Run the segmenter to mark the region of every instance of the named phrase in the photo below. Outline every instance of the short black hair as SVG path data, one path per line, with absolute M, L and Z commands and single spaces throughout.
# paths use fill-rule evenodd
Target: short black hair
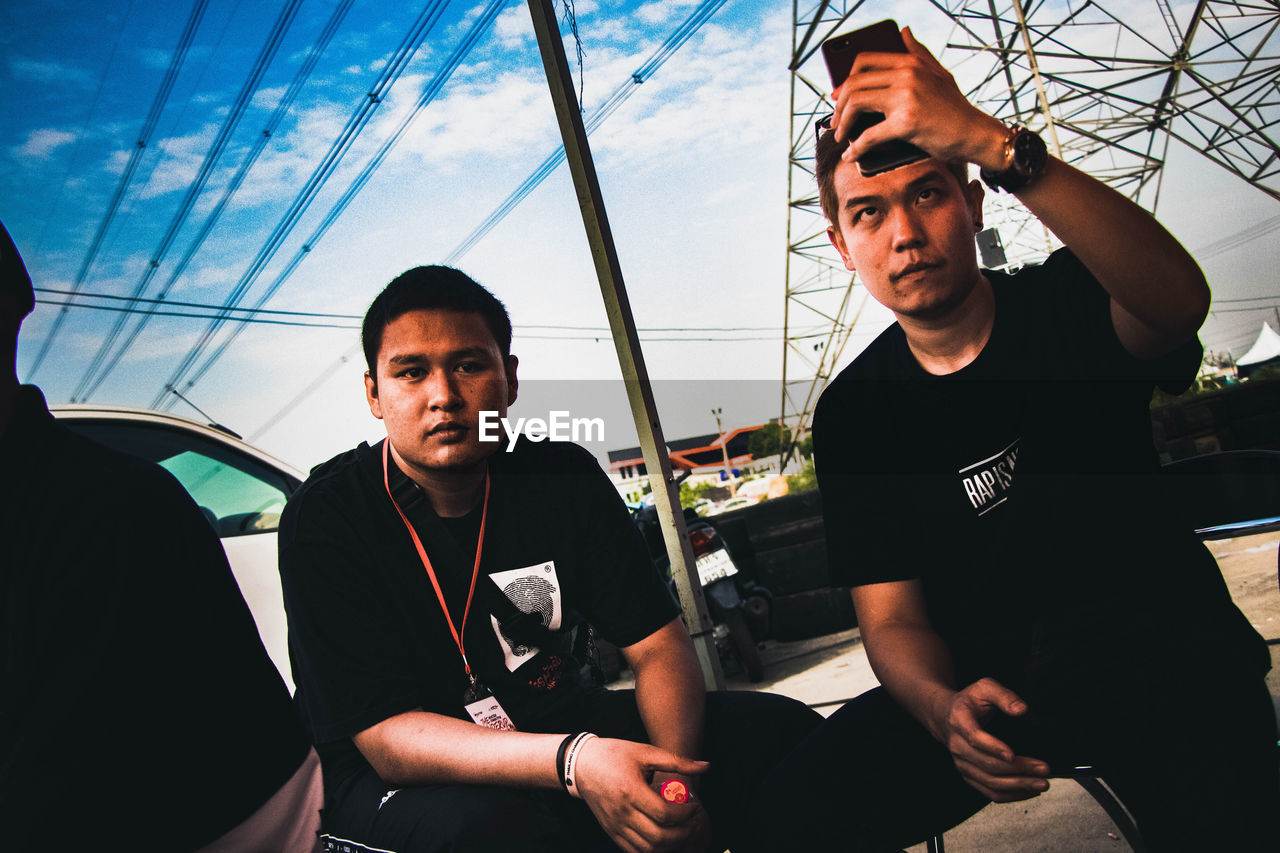
M 34 307 L 34 293 L 32 283 L 19 252 L 5 227 L 0 222 L 0 294 L 4 294 L 4 299 L 12 299 L 17 312 L 17 320 L 25 317 Z
M 824 214 L 831 225 L 838 227 L 838 199 L 834 185 L 834 173 L 842 155 L 849 143 L 847 139 L 843 142 L 837 142 L 833 129 L 825 129 L 817 138 L 815 149 L 815 177 L 818 183 L 820 203 Z
M 369 372 L 376 380 L 376 363 L 385 327 L 399 317 L 414 310 L 445 310 L 479 314 L 487 324 L 504 357 L 510 355 L 512 328 L 506 308 L 491 292 L 461 271 L 448 266 L 432 265 L 412 268 L 393 279 L 373 301 L 366 313 L 362 326 L 362 344 Z
M 849 145 L 849 140 L 837 141 L 833 130 L 825 129 L 818 137 L 816 142 L 814 171 L 819 190 L 819 198 L 824 215 L 832 226 L 839 228 L 839 201 L 834 183 L 834 174 L 841 161 L 841 157 Z M 962 189 L 969 184 L 968 164 L 961 161 L 948 161 L 943 164 L 956 178 Z

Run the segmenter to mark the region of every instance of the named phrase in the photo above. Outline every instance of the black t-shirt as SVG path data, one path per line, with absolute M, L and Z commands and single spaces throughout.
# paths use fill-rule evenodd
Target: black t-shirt
M 0 437 L 0 541 L 4 542 L 0 582 L 0 824 L 7 842 L 18 849 L 106 849 L 181 851 L 202 847 L 248 818 L 299 768 L 309 748 L 285 685 L 266 652 L 215 534 L 181 484 L 159 466 L 109 450 L 73 433 L 52 419 L 37 388 L 23 387 L 16 415 Z
M 1180 633 L 1192 622 L 1207 645 L 1239 651 L 1251 631 L 1229 599 L 1215 563 L 1160 488 L 1147 406 L 1156 383 L 1173 392 L 1186 388 L 1198 368 L 1202 348 L 1195 339 L 1159 360 L 1141 361 L 1124 350 L 1112 328 L 1109 296 L 1072 253 L 1061 249 L 1043 263 L 1011 275 L 987 271 L 995 296 L 995 319 L 990 338 L 975 361 L 955 373 L 935 377 L 919 367 L 898 324 L 887 329 L 824 392 L 814 416 L 815 456 L 834 578 L 852 585 L 921 578 L 931 621 L 951 648 L 962 683 L 987 674 L 1020 685 L 1032 668 L 1127 667 L 1153 638 L 1156 614 L 1177 619 Z
M 367 765 L 350 738 L 386 718 L 415 708 L 466 719 L 463 697 L 467 682 L 461 656 L 410 535 L 385 491 L 380 444 L 359 446 L 318 467 L 290 501 L 281 519 L 280 559 L 297 701 L 324 763 L 327 786 Z M 496 584 L 522 612 L 539 612 L 554 641 L 537 649 L 500 634 L 483 590 L 478 587 L 462 639 L 478 680 L 493 691 L 519 730 L 537 731 L 540 719 L 583 694 L 575 667 L 564 661 L 563 637 L 584 619 L 610 641 L 622 647 L 643 639 L 675 618 L 680 611 L 653 565 L 622 501 L 594 458 L 577 444 L 521 442 L 513 453 L 499 452 L 489 458 L 491 486 L 479 583 Z M 427 506 L 421 536 L 456 627 L 462 626 L 479 525 L 479 511 L 459 519 L 438 519 Z

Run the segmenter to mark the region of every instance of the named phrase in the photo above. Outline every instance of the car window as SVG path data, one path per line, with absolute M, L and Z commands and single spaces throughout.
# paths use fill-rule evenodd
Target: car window
M 175 476 L 197 503 L 220 537 L 239 536 L 276 530 L 285 503 L 296 484 L 279 472 L 236 450 L 200 435 L 161 425 L 112 421 L 64 420 L 64 424 L 78 433 L 115 449 L 157 463 Z

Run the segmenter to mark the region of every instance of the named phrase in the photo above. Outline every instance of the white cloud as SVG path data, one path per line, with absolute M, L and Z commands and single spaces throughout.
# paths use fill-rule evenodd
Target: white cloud
M 10 73 L 19 81 L 28 81 L 46 84 L 58 84 L 82 86 L 89 86 L 93 82 L 91 76 L 87 71 L 64 63 L 34 60 L 15 56 L 9 60 Z
M 677 13 L 696 5 L 695 0 L 656 0 L 656 2 L 647 3 L 634 11 L 635 16 L 645 23 L 650 25 L 663 23 L 673 18 Z
M 194 134 L 164 138 L 153 144 L 151 154 L 163 158 L 152 172 L 148 181 L 138 192 L 138 199 L 146 199 L 185 189 L 196 176 L 217 129 L 215 125 L 209 125 Z
M 254 95 L 251 102 L 252 106 L 259 109 L 268 110 L 274 110 L 287 90 L 287 86 L 278 86 L 259 89 Z
M 530 145 L 555 146 L 559 139 L 553 136 L 555 127 L 545 83 L 518 71 L 512 71 L 458 88 L 434 103 L 417 117 L 411 130 L 401 141 L 397 150 L 398 156 L 412 155 L 434 164 L 452 168 L 460 164 L 470 164 L 471 157 L 508 154 Z M 388 125 L 398 124 L 400 115 L 387 115 L 380 119 Z M 421 85 L 407 79 L 403 81 L 411 91 Z
M 125 169 L 133 152 L 133 149 L 122 149 L 114 151 L 108 156 L 103 168 L 106 173 L 115 176 L 121 175 Z
M 136 53 L 136 57 L 141 64 L 148 68 L 159 71 L 168 70 L 174 58 L 174 50 L 167 48 L 141 48 Z M 196 43 L 191 46 L 183 60 L 183 64 L 197 66 L 207 59 L 211 51 L 210 46 Z
M 24 144 L 15 148 L 14 152 L 16 156 L 31 159 L 43 159 L 49 156 L 58 148 L 77 139 L 75 134 L 64 131 L 52 129 L 40 129 L 31 132 Z
M 493 24 L 493 31 L 499 42 L 504 48 L 514 50 L 527 46 L 534 40 L 534 36 L 528 11 L 523 4 L 517 4 L 506 9 L 498 15 Z
M 138 51 L 137 58 L 144 66 L 154 69 L 162 70 L 168 67 L 170 63 L 172 55 L 172 51 L 167 49 L 153 48 L 145 48 Z

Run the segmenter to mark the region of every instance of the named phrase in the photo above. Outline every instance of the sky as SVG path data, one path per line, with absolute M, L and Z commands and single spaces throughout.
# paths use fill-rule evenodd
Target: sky
M 634 445 L 617 361 L 568 169 L 561 165 L 464 254 L 457 249 L 557 149 L 560 139 L 527 8 L 522 2 L 352 0 L 322 53 L 314 50 L 341 1 L 7 0 L 0 13 L 0 211 L 44 300 L 59 303 L 74 289 L 77 302 L 119 307 L 126 295 L 167 299 L 166 313 L 209 313 L 175 303 L 220 304 L 239 288 L 247 308 L 272 291 L 267 310 L 339 316 L 262 315 L 287 323 L 247 325 L 182 394 L 200 410 L 302 470 L 382 431 L 364 401 L 356 317 L 389 280 L 410 266 L 451 261 L 497 293 L 511 311 L 523 390 L 512 415 L 544 416 L 553 408 L 607 420 L 602 450 Z M 759 423 L 779 412 L 786 235 L 791 2 L 728 0 L 638 86 L 628 82 L 700 4 L 693 0 L 578 0 L 574 5 L 583 59 L 566 27 L 566 43 L 587 118 L 622 87 L 630 95 L 593 133 L 590 141 L 630 300 L 668 439 L 713 431 L 718 407 L 726 427 Z M 1201 334 L 1208 349 L 1244 354 L 1276 302 L 1238 300 L 1278 296 L 1279 241 L 1267 237 L 1280 204 L 1177 143 L 1169 154 L 1156 215 L 1201 259 L 1215 292 L 1215 312 Z M 150 407 L 207 330 L 209 319 L 154 314 L 135 332 L 136 314 L 41 303 L 22 326 L 18 377 L 41 386 L 50 400 Z M 951 23 L 927 2 L 894 3 L 893 14 L 930 46 L 947 42 Z M 153 110 L 194 7 L 203 10 L 166 99 Z M 843 365 L 892 318 L 874 308 L 864 314 Z M 397 50 L 425 19 L 421 45 L 397 62 Z M 393 145 L 385 147 L 426 93 L 434 93 Z M 236 325 L 231 323 L 202 353 L 197 369 Z M 309 181 L 326 161 L 332 169 L 308 194 Z M 289 88 L 311 57 L 315 65 L 296 91 Z M 205 419 L 184 401 L 174 401 L 173 412 Z M 885 17 L 870 2 L 856 23 Z M 112 348 L 102 346 L 123 318 Z

